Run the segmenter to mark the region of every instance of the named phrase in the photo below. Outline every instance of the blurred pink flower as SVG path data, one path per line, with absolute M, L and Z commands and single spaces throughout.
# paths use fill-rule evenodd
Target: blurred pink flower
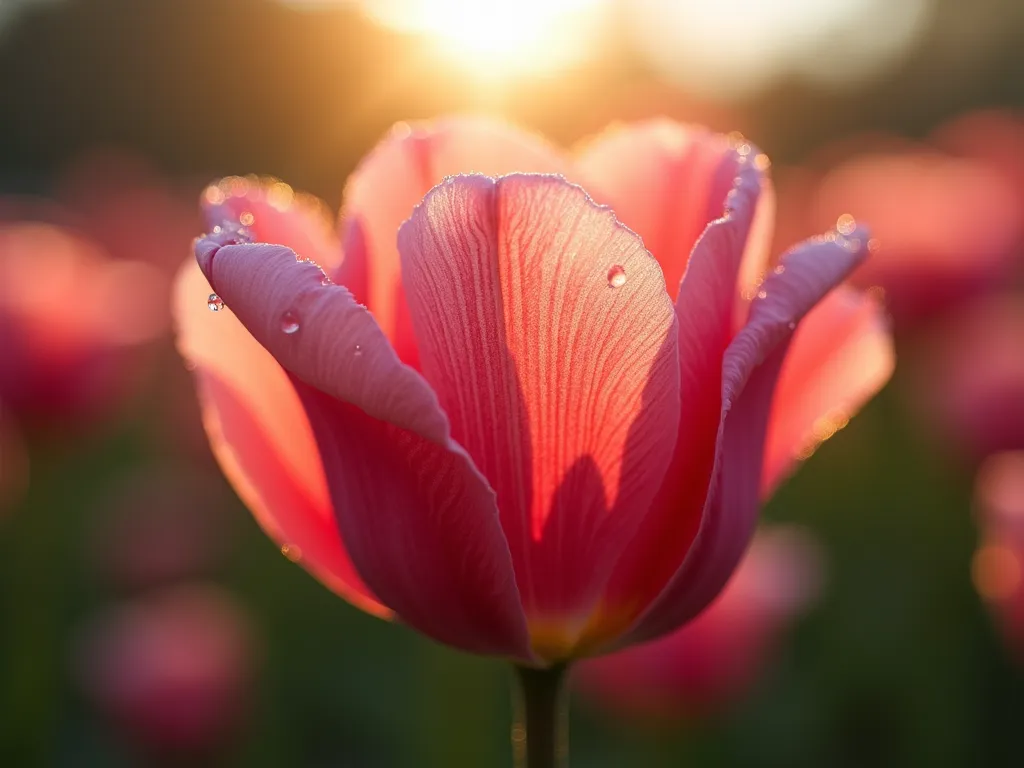
M 122 394 L 127 384 L 129 351 L 159 334 L 165 326 L 166 280 L 152 267 L 140 262 L 110 259 L 93 241 L 70 229 L 37 221 L 0 221 L 0 397 L 20 417 L 52 423 L 92 417 Z
M 810 235 L 845 215 L 871 222 L 874 255 L 853 274 L 851 282 L 863 288 L 882 287 L 899 330 L 906 329 L 969 297 L 1000 284 L 1010 273 L 1024 234 L 1024 195 L 1003 167 L 975 157 L 952 154 L 933 144 L 916 144 L 895 137 L 873 136 L 820 151 L 818 161 L 800 169 L 782 169 L 779 174 L 781 232 L 788 238 Z
M 921 341 L 909 388 L 915 404 L 923 407 L 923 416 L 962 457 L 975 462 L 998 451 L 1024 449 L 1024 295 L 1002 294 L 980 299 L 943 319 Z
M 148 755 L 208 755 L 227 745 L 243 722 L 249 706 L 258 652 L 247 616 L 228 593 L 215 587 L 189 585 L 113 606 L 95 617 L 83 632 L 78 644 L 77 666 L 82 689 L 99 713 L 117 727 L 128 741 Z
M 711 716 L 742 698 L 758 680 L 773 655 L 791 621 L 818 596 L 822 577 L 821 554 L 815 540 L 806 531 L 794 527 L 776 526 L 759 531 L 741 563 L 718 598 L 690 624 L 666 637 L 597 659 L 585 661 L 576 671 L 575 680 L 583 694 L 601 707 L 630 717 L 668 721 L 681 717 Z
M 114 258 L 147 262 L 170 276 L 190 252 L 192 241 L 202 222 L 193 204 L 201 185 L 175 185 L 163 177 L 144 156 L 119 149 L 96 149 L 79 156 L 66 170 L 57 188 L 57 198 L 75 217 L 76 225 L 99 243 Z
M 993 172 L 1001 176 L 1011 187 L 1018 206 L 1024 206 L 1024 115 L 1018 112 L 994 110 L 980 110 L 959 116 L 940 126 L 931 136 L 932 144 L 955 156 L 971 160 L 985 165 Z M 1018 264 L 1024 264 L 1024 228 L 1018 228 L 1017 250 Z
M 122 480 L 94 513 L 93 539 L 90 554 L 95 567 L 113 585 L 124 590 L 140 590 L 207 575 L 222 564 L 229 545 L 224 516 L 225 489 L 220 481 L 182 468 L 159 467 L 137 471 Z
M 981 535 L 972 563 L 972 577 L 979 594 L 988 603 L 1003 634 L 1010 651 L 1019 662 L 1024 664 L 1024 449 L 992 455 L 984 462 L 977 474 L 975 490 L 975 503 Z
M 572 156 L 514 128 L 482 119 L 454 118 L 417 126 L 399 125 L 363 162 L 348 183 L 340 242 L 318 205 L 279 182 L 232 177 L 208 188 L 203 197 L 211 233 L 197 242 L 198 265 L 182 269 L 175 302 L 181 352 L 195 369 L 210 440 L 227 476 L 283 551 L 352 602 L 378 615 L 397 615 L 424 634 L 459 648 L 542 665 L 664 635 L 691 619 L 719 592 L 741 557 L 755 526 L 760 494 L 833 431 L 887 379 L 892 362 L 887 332 L 873 299 L 835 286 L 866 255 L 866 234 L 855 226 L 797 247 L 765 276 L 774 206 L 765 158 L 748 141 L 662 120 L 621 127 L 586 142 Z M 777 378 L 780 391 L 800 392 L 806 407 L 778 415 L 770 410 Z M 562 177 L 582 181 L 603 209 Z M 768 430 L 771 473 L 761 472 Z M 801 361 L 804 347 L 819 365 L 810 371 Z

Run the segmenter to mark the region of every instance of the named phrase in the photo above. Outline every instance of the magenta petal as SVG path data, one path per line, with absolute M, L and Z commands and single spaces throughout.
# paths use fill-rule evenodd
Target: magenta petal
M 783 256 L 780 268 L 766 278 L 758 299 L 752 303 L 749 320 L 726 350 L 722 371 L 722 404 L 717 452 L 707 500 L 694 543 L 676 573 L 629 634 L 629 640 L 635 642 L 666 634 L 695 616 L 718 594 L 737 565 L 753 533 L 759 509 L 759 495 L 765 438 L 774 388 L 793 332 L 804 315 L 867 256 L 867 234 L 859 229 L 846 238 L 818 239 L 806 242 Z
M 240 225 L 247 230 L 252 241 L 285 245 L 302 258 L 310 259 L 328 271 L 341 263 L 341 244 L 335 232 L 331 215 L 324 203 L 310 195 L 295 191 L 287 184 L 274 178 L 244 177 L 233 176 L 225 178 L 207 187 L 202 196 L 203 211 L 209 227 Z
M 399 233 L 403 275 L 425 374 L 452 420 L 453 435 L 464 445 L 496 491 L 536 650 L 547 658 L 570 654 L 616 560 L 642 519 L 665 470 L 675 439 L 679 405 L 675 318 L 659 266 L 634 234 L 620 225 L 611 211 L 595 206 L 582 189 L 559 177 L 519 174 L 493 179 L 482 176 L 458 176 L 433 189 Z
M 285 247 L 257 244 L 214 246 L 202 241 L 197 244 L 197 258 L 215 290 L 240 321 L 290 375 L 303 402 L 319 447 L 339 528 L 356 569 L 373 592 L 405 621 L 436 640 L 473 652 L 530 658 L 526 629 L 508 549 L 496 515 L 494 494 L 462 449 L 449 436 L 448 423 L 431 388 L 416 371 L 401 363 L 371 314 L 343 287 L 329 284 L 317 266 L 297 261 L 294 253 Z

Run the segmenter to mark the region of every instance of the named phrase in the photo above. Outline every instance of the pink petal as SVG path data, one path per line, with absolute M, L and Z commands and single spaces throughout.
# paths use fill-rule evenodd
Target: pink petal
M 898 328 L 928 318 L 1006 279 L 1024 228 L 1024 216 L 1011 184 L 1002 174 L 980 162 L 948 156 L 926 147 L 895 154 L 864 154 L 834 168 L 823 179 L 817 191 L 812 227 L 819 229 L 847 213 L 870 223 L 879 247 L 876 254 L 852 277 L 852 283 L 865 288 L 879 285 L 884 288 Z
M 252 241 L 285 245 L 302 258 L 309 259 L 326 270 L 336 269 L 341 261 L 341 246 L 334 229 L 333 218 L 324 204 L 313 196 L 296 192 L 287 183 L 268 177 L 242 177 L 234 176 L 225 178 L 207 187 L 202 196 L 203 209 L 210 229 L 224 224 L 244 226 Z
M 95 242 L 72 229 L 36 221 L 0 221 L 0 397 L 23 418 L 66 427 L 94 419 L 129 393 L 138 361 L 130 350 L 155 338 L 167 328 L 167 280 L 156 268 L 141 262 L 112 259 Z M 12 202 L 14 210 L 32 216 L 44 212 L 35 206 L 20 206 L 17 201 L 1 200 L 0 207 Z
M 721 423 L 723 360 L 732 337 L 739 301 L 736 288 L 762 188 L 760 171 L 751 164 L 743 164 L 730 194 L 729 212 L 710 226 L 699 240 L 676 301 L 676 313 L 679 320 L 679 350 L 682 410 L 674 456 L 661 488 L 634 541 L 618 563 L 604 595 L 601 612 L 590 630 L 597 646 L 626 630 L 662 589 L 678 568 L 698 532 L 711 481 Z
M 180 270 L 175 287 L 174 304 L 178 347 L 188 367 L 194 368 L 206 429 L 214 454 L 226 476 L 262 527 L 290 559 L 296 560 L 328 587 L 364 610 L 379 615 L 391 613 L 375 598 L 356 573 L 338 531 L 317 446 L 304 409 L 285 372 L 242 325 L 227 306 L 215 314 L 206 307 L 210 286 L 192 258 Z
M 346 186 L 342 230 L 346 261 L 335 281 L 350 287 L 358 299 L 366 303 L 404 362 L 416 364 L 417 355 L 401 283 L 396 237 L 400 225 L 429 190 L 446 176 L 474 172 L 497 175 L 519 171 L 564 173 L 568 167 L 558 151 L 541 138 L 489 118 L 462 116 L 412 125 L 401 123 L 358 166 Z
M 818 445 L 844 426 L 852 415 L 890 379 L 895 365 L 895 355 L 884 309 L 877 297 L 842 286 L 827 296 L 810 311 L 795 333 L 778 381 L 772 405 L 762 473 L 762 498 L 768 498 L 779 484 L 794 470 L 797 462 L 808 457 Z
M 717 595 L 736 566 L 752 534 L 757 518 L 764 444 L 771 401 L 777 379 L 794 329 L 806 313 L 841 281 L 867 256 L 867 236 L 863 230 L 855 230 L 846 238 L 822 239 L 801 244 L 782 258 L 783 271 L 768 275 L 758 299 L 752 304 L 749 321 L 728 347 L 722 365 L 722 403 L 717 450 L 707 498 L 697 534 L 681 565 L 630 633 L 631 641 L 652 638 L 673 630 L 698 614 Z
M 675 296 L 696 242 L 709 224 L 721 216 L 738 170 L 749 159 L 762 168 L 767 168 L 767 158 L 740 137 L 733 140 L 700 127 L 681 124 L 664 118 L 613 128 L 583 144 L 577 158 L 581 181 L 599 202 L 610 204 L 622 222 L 642 236 L 645 245 L 661 264 L 670 295 Z M 751 237 L 749 256 L 741 277 L 745 285 L 761 274 L 767 259 L 773 218 L 773 197 L 766 177 L 761 178 L 766 191 L 760 198 L 756 237 Z
M 298 262 L 293 252 L 280 246 L 239 244 L 219 246 L 215 240 L 197 243 L 197 257 L 215 289 L 244 325 L 288 373 L 304 405 L 319 446 L 338 524 L 357 570 L 376 595 L 409 624 L 436 639 L 468 651 L 530 658 L 526 630 L 507 546 L 497 518 L 494 494 L 460 446 L 450 439 L 447 420 L 430 386 L 412 369 L 401 363 L 369 312 L 344 287 L 325 284 L 323 272 L 312 264 Z
M 945 444 L 953 448 L 970 463 L 996 452 L 1024 448 L 1024 297 L 1015 291 L 987 296 L 935 324 L 927 336 L 921 338 L 918 347 L 923 353 L 910 382 L 910 392 L 915 406 L 924 406 L 922 415 L 931 427 L 937 427 Z
M 789 621 L 814 600 L 820 588 L 822 565 L 817 543 L 807 532 L 795 527 L 779 527 L 758 533 L 745 556 L 721 593 L 697 619 L 665 637 L 581 664 L 577 679 L 582 689 L 605 708 L 628 715 L 667 719 L 712 713 L 742 697 L 761 674 Z
M 399 232 L 403 276 L 424 369 L 451 420 L 453 434 L 465 447 L 497 492 L 503 527 L 508 537 L 535 648 L 548 659 L 570 652 L 613 564 L 645 513 L 664 472 L 675 439 L 679 405 L 675 321 L 660 269 L 636 236 L 618 224 L 612 212 L 595 206 L 580 188 L 554 176 L 512 175 L 495 180 L 481 176 L 455 177 L 434 189 Z

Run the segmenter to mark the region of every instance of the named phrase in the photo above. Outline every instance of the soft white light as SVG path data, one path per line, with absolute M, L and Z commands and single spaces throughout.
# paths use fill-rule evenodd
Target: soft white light
M 639 51 L 665 75 L 693 90 L 724 99 L 741 97 L 764 87 L 781 76 L 792 73 L 816 80 L 836 81 L 861 79 L 887 68 L 923 31 L 934 0 L 730 0 L 721 3 L 704 0 L 623 0 L 632 36 Z
M 488 0 L 362 0 L 361 7 L 378 22 L 397 30 L 429 36 L 437 41 L 443 52 L 462 60 L 481 76 L 499 76 L 513 73 L 551 71 L 574 63 L 584 56 L 598 29 L 606 0 L 515 0 L 511 2 Z

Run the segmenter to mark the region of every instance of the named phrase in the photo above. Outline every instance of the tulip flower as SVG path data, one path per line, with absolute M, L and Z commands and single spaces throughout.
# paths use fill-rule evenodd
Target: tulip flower
M 749 142 L 662 120 L 611 131 L 569 156 L 533 136 L 484 120 L 463 119 L 396 128 L 362 163 L 348 183 L 339 240 L 317 207 L 277 184 L 232 177 L 203 194 L 211 232 L 195 243 L 198 266 L 182 270 L 175 293 L 180 349 L 196 376 L 212 446 L 230 480 L 283 551 L 344 597 L 376 615 L 393 616 L 437 641 L 471 652 L 508 657 L 522 670 L 530 765 L 550 765 L 556 734 L 547 719 L 561 670 L 571 660 L 661 636 L 691 620 L 716 596 L 739 561 L 756 523 L 772 397 L 793 331 L 805 315 L 865 258 L 869 236 L 853 226 L 795 247 L 764 277 L 772 209 L 766 159 Z M 846 400 L 848 383 L 838 380 L 829 395 Z
M 144 156 L 113 149 L 96 149 L 79 156 L 64 171 L 57 187 L 57 198 L 80 227 L 113 257 L 130 261 L 143 261 L 170 275 L 174 272 L 189 249 L 197 227 L 201 225 L 194 207 L 195 191 L 178 189 L 160 175 Z M 152 238 L 153 231 L 162 233 L 160 238 Z
M 204 761 L 225 747 L 245 716 L 257 654 L 248 618 L 231 595 L 215 587 L 187 585 L 107 608 L 84 628 L 77 650 L 78 675 L 84 692 L 99 713 L 120 730 L 124 737 L 149 758 L 142 762 L 153 765 L 158 758 L 176 757 Z
M 160 303 L 165 298 L 165 281 L 152 267 L 139 262 L 111 260 L 94 242 L 67 228 L 28 220 L 0 222 L 0 397 L 19 418 L 54 423 L 70 420 L 87 420 L 114 401 L 124 388 L 128 353 L 160 332 L 165 322 Z
M 972 564 L 973 581 L 980 595 L 989 605 L 1011 653 L 1017 661 L 1024 662 L 1024 451 L 1017 450 L 993 455 L 984 462 L 978 472 L 975 488 L 975 504 L 981 531 L 981 537 Z
M 922 340 L 919 365 L 915 367 L 911 391 L 927 422 L 939 429 L 945 444 L 952 446 L 968 463 L 976 463 L 993 453 L 1024 449 L 1024 297 L 1011 294 L 984 297 L 943 320 Z
M 780 178 L 780 209 L 784 211 L 782 227 L 789 236 L 806 236 L 845 213 L 870 222 L 876 252 L 850 279 L 861 288 L 881 287 L 886 293 L 886 302 L 895 318 L 897 331 L 908 330 L 1004 282 L 1012 270 L 1024 230 L 1022 199 L 1010 176 L 987 161 L 964 154 L 952 154 L 933 144 L 916 144 L 891 137 L 873 137 L 859 141 L 854 152 L 850 146 L 822 153 L 844 156 L 821 172 L 813 168 L 786 170 Z
M 575 674 L 578 687 L 599 706 L 626 715 L 667 722 L 680 717 L 699 717 L 714 714 L 743 696 L 755 682 L 774 651 L 790 621 L 813 601 L 819 591 L 821 563 L 816 541 L 800 528 L 779 526 L 758 532 L 745 556 L 721 594 L 701 615 L 683 628 L 663 638 L 582 663 Z

